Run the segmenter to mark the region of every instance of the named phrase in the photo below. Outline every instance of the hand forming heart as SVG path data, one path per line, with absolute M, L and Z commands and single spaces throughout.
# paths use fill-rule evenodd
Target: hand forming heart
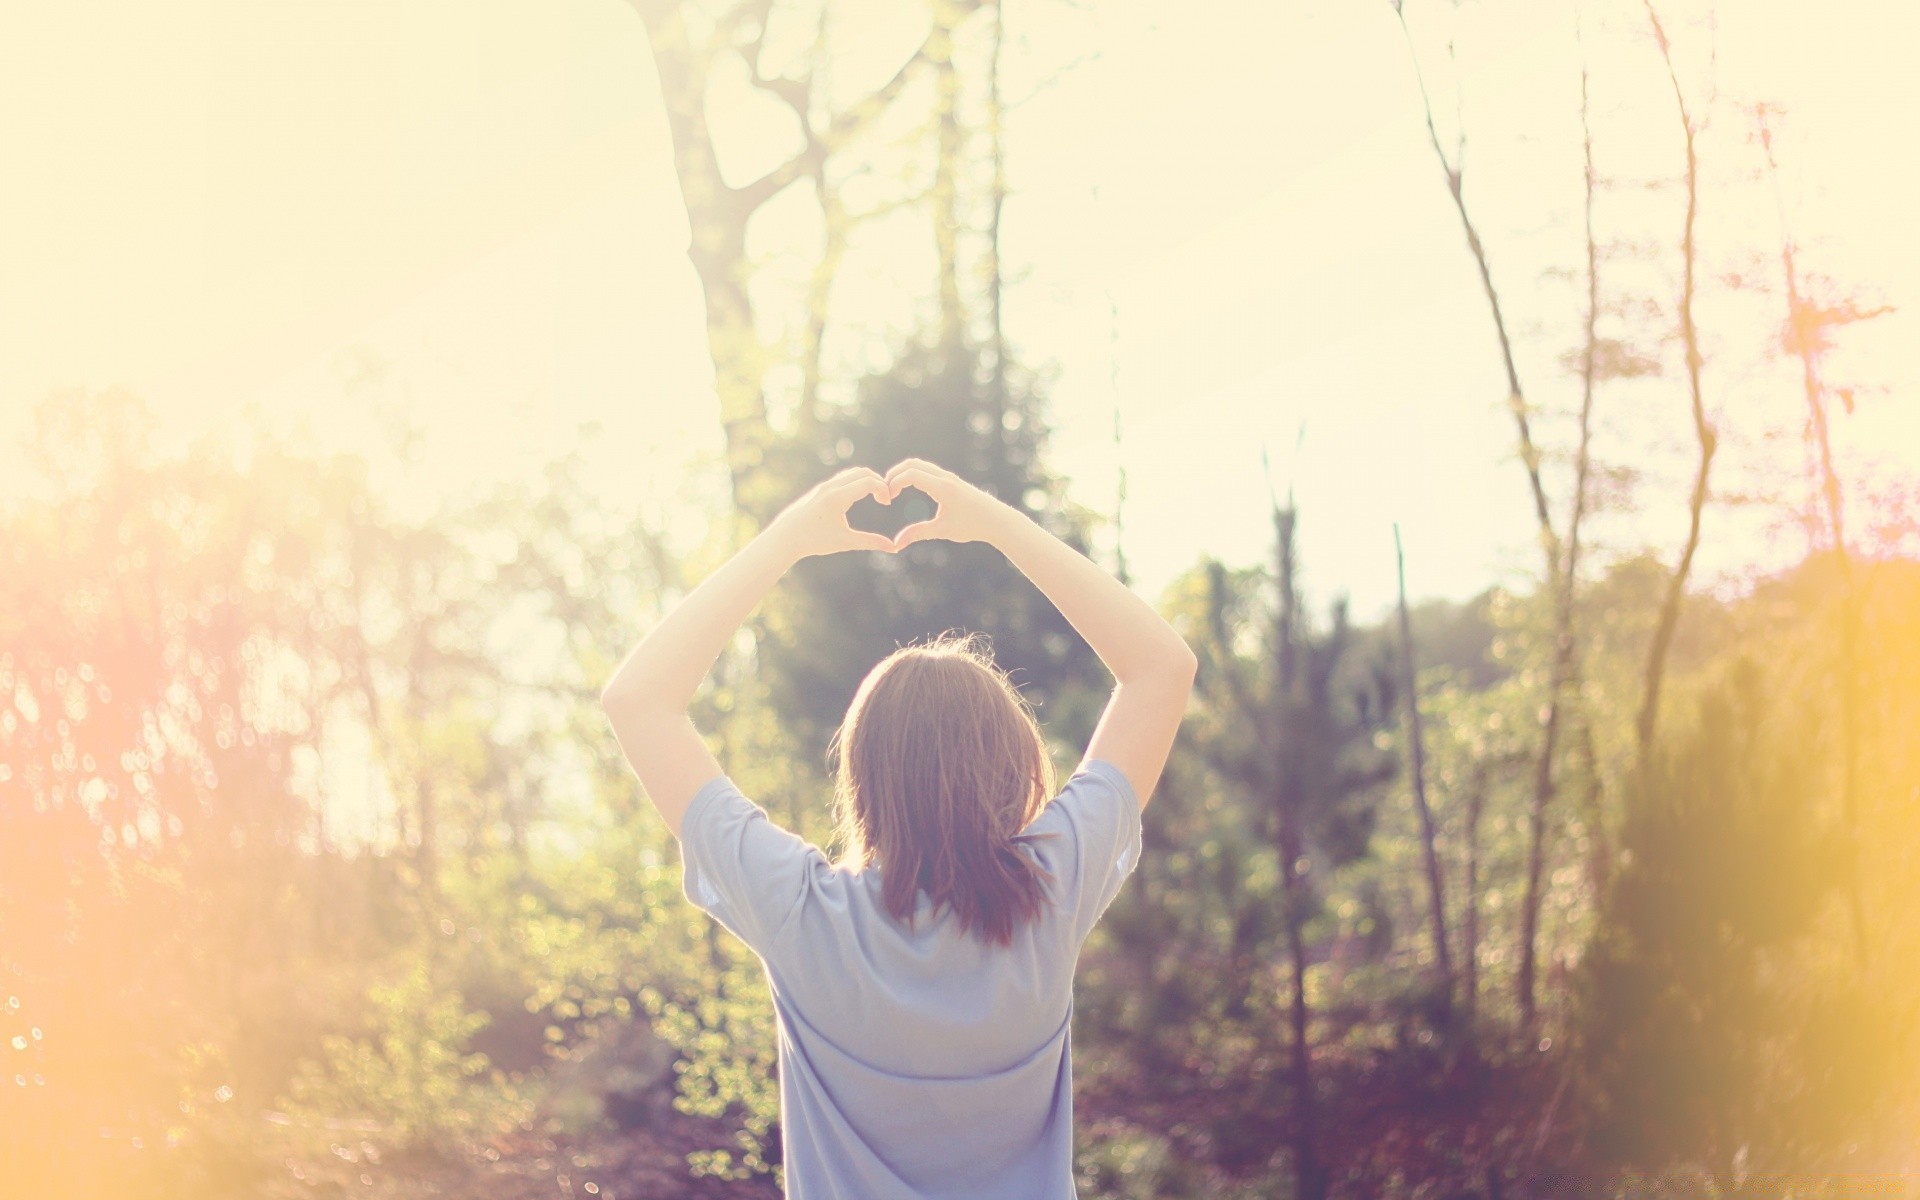
M 877 550 L 891 553 L 896 549 L 891 539 L 882 534 L 853 529 L 847 522 L 847 513 L 853 504 L 869 495 L 882 504 L 890 504 L 894 496 L 885 479 L 869 467 L 849 467 L 815 486 L 781 512 L 768 527 L 768 533 L 787 539 L 799 558 L 856 550 Z
M 964 542 L 990 539 L 994 534 L 994 520 L 1005 506 L 955 474 L 923 459 L 907 458 L 889 469 L 885 477 L 866 467 L 850 467 L 819 484 L 782 512 L 774 522 L 802 557 L 865 549 L 894 553 L 921 540 Z M 907 524 L 891 538 L 878 532 L 853 528 L 847 517 L 853 505 L 869 497 L 883 505 L 891 505 L 906 490 L 916 490 L 933 503 L 933 516 Z

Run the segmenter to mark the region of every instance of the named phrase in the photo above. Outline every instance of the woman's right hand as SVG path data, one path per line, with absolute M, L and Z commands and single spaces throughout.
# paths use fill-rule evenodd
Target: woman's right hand
M 894 465 L 884 474 L 890 497 L 896 499 L 904 488 L 915 487 L 927 495 L 937 507 L 933 518 L 905 526 L 892 539 L 895 552 L 915 542 L 936 539 L 956 542 L 993 541 L 1002 528 L 1005 516 L 1015 510 L 952 472 L 923 459 L 907 458 Z

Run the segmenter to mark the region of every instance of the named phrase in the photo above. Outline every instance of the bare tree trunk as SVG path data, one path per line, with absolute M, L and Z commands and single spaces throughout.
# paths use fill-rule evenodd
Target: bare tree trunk
M 823 161 L 815 180 L 822 221 L 823 244 L 821 256 L 811 275 L 808 300 L 808 318 L 801 351 L 801 386 L 795 418 L 795 433 L 803 443 L 812 443 L 820 420 L 819 393 L 823 375 L 823 346 L 831 309 L 833 285 L 844 257 L 851 223 L 838 187 L 829 182 Z M 822 77 L 827 68 L 827 41 L 830 6 L 821 5 L 810 69 L 814 77 Z
M 988 69 L 987 124 L 991 161 L 988 234 L 986 254 L 991 371 L 988 409 L 993 422 L 992 492 L 997 499 L 1014 504 L 1018 500 L 1005 494 L 1013 488 L 1007 477 L 1006 426 L 1008 404 L 1007 385 L 1007 350 L 1003 319 L 1003 273 L 1000 251 L 1002 217 L 1007 191 L 1004 136 L 1004 105 L 1000 90 L 1001 58 L 1005 40 L 1005 0 L 994 0 L 993 47 Z
M 1546 850 L 1545 826 L 1547 805 L 1557 796 L 1556 758 L 1569 695 L 1577 695 L 1582 672 L 1577 652 L 1576 601 L 1578 590 L 1582 531 L 1589 491 L 1592 414 L 1597 382 L 1598 318 L 1600 306 L 1598 238 L 1595 231 L 1594 204 L 1597 188 L 1590 115 L 1589 72 L 1583 51 L 1580 86 L 1580 115 L 1583 143 L 1583 227 L 1588 287 L 1581 360 L 1581 397 L 1575 458 L 1575 480 L 1562 562 L 1549 585 L 1553 588 L 1553 654 L 1549 674 L 1549 696 L 1529 815 L 1529 836 L 1519 989 L 1523 1028 L 1532 1029 L 1538 1014 L 1535 984 Z
M 705 297 L 708 338 L 736 508 L 766 520 L 772 497 L 753 502 L 750 479 L 770 438 L 763 385 L 767 351 L 755 329 L 747 285 L 748 267 L 744 246 L 747 221 L 757 206 L 798 176 L 803 162 L 795 158 L 744 189 L 730 188 L 722 178 L 705 113 L 709 68 L 733 35 L 736 20 L 724 20 L 705 46 L 691 43 L 683 6 L 669 2 L 637 5 L 652 44 L 691 232 L 689 255 L 702 284 Z M 726 15 L 737 19 L 743 8 Z
M 954 60 L 952 31 L 959 13 L 952 0 L 930 0 L 932 30 L 927 45 L 927 56 L 934 72 L 934 121 L 936 140 L 933 188 L 933 232 L 936 251 L 939 343 L 943 346 L 957 346 L 963 337 L 965 322 L 959 289 L 958 236 L 960 230 L 958 168 L 962 151 L 958 107 L 961 88 L 958 70 Z
M 1309 1037 L 1311 1012 L 1305 989 L 1307 954 L 1304 936 L 1305 902 L 1301 865 L 1305 850 L 1305 833 L 1301 827 L 1302 783 L 1288 753 L 1288 739 L 1277 729 L 1272 739 L 1276 757 L 1274 776 L 1278 802 L 1277 849 L 1281 864 L 1291 986 L 1289 1010 L 1291 1030 L 1289 1078 L 1292 1098 L 1295 1193 L 1299 1200 L 1325 1200 L 1329 1183 L 1317 1151 L 1317 1114 Z M 1274 635 L 1277 658 L 1273 706 L 1274 719 L 1283 720 L 1296 689 L 1298 602 L 1294 578 L 1294 534 L 1296 514 L 1289 497 L 1288 507 L 1273 506 L 1278 590 Z
M 1325 1200 L 1328 1188 L 1327 1174 L 1319 1159 L 1317 1147 L 1317 1106 L 1314 1098 L 1310 1048 L 1308 1038 L 1310 1011 L 1305 991 L 1306 959 L 1302 919 L 1297 909 L 1302 905 L 1300 877 L 1293 860 L 1300 847 L 1286 844 L 1292 839 L 1282 836 L 1283 880 L 1288 905 L 1287 926 L 1291 979 L 1290 1025 L 1291 1029 L 1290 1079 L 1293 1102 L 1295 1195 L 1302 1200 Z
M 1421 826 L 1425 865 L 1430 896 L 1433 941 L 1444 1001 L 1448 1012 L 1452 1008 L 1454 985 L 1450 956 L 1443 882 L 1432 815 L 1425 788 L 1423 739 L 1411 626 L 1406 593 L 1404 562 L 1399 527 L 1396 521 L 1394 528 L 1399 595 L 1399 614 L 1404 685 L 1410 746 L 1412 791 Z
M 1678 563 L 1668 585 L 1645 668 L 1642 703 L 1637 722 L 1640 766 L 1643 771 L 1656 738 L 1660 694 L 1665 667 L 1692 563 L 1698 545 L 1711 463 L 1718 439 L 1705 414 L 1701 380 L 1702 361 L 1694 315 L 1696 251 L 1695 232 L 1698 204 L 1697 129 L 1678 79 L 1667 35 L 1651 0 L 1643 0 L 1674 94 L 1684 138 L 1686 206 L 1682 240 L 1683 276 L 1679 321 L 1685 357 L 1692 414 L 1700 455 L 1689 504 L 1689 531 Z
M 1591 420 L 1597 384 L 1598 322 L 1600 309 L 1599 244 L 1595 226 L 1595 200 L 1599 183 L 1594 164 L 1588 64 L 1584 52 L 1584 32 L 1577 26 L 1582 46 L 1580 93 L 1580 118 L 1583 142 L 1583 222 L 1587 283 L 1587 298 L 1581 364 L 1581 400 L 1573 501 L 1555 623 L 1555 674 L 1577 712 L 1584 714 L 1585 705 L 1579 700 L 1583 671 L 1577 652 L 1576 603 L 1578 592 L 1582 526 L 1587 509 L 1591 456 Z M 1599 803 L 1597 763 L 1593 760 L 1591 726 L 1582 716 L 1579 726 L 1588 767 L 1585 816 L 1589 826 L 1589 876 L 1596 889 L 1603 888 L 1606 869 L 1606 833 Z
M 1467 794 L 1465 877 L 1465 900 L 1463 914 L 1463 997 L 1468 1022 L 1472 1023 L 1477 1015 L 1478 985 L 1478 955 L 1480 939 L 1479 857 L 1480 851 L 1479 830 L 1484 810 L 1487 776 L 1484 765 L 1476 765 Z
M 1521 1030 L 1530 1032 L 1537 1023 L 1537 952 L 1546 850 L 1546 808 L 1555 791 L 1554 766 L 1561 716 L 1559 679 L 1550 679 L 1550 688 L 1555 693 L 1547 704 L 1540 752 L 1536 760 L 1535 783 L 1528 815 L 1528 847 L 1520 945 L 1520 961 L 1516 984 Z
M 774 353 L 758 336 L 748 289 L 750 266 L 744 249 L 747 225 L 754 212 L 788 186 L 803 179 L 813 179 L 828 219 L 830 257 L 834 256 L 832 203 L 825 198 L 825 164 L 829 155 L 873 121 L 897 97 L 941 30 L 938 25 L 884 85 L 849 109 L 820 116 L 813 105 L 813 78 L 767 77 L 758 63 L 773 0 L 748 0 L 723 11 L 703 38 L 695 39 L 686 18 L 689 0 L 632 0 L 649 34 L 690 226 L 689 257 L 704 287 L 707 328 L 735 509 L 762 525 L 790 498 L 770 491 L 782 482 L 760 467 L 779 445 L 769 420 L 764 381 Z M 796 113 L 805 142 L 799 151 L 758 178 L 736 188 L 723 181 L 705 107 L 712 64 L 728 52 L 743 58 L 755 86 L 786 103 Z M 809 420 L 814 394 L 803 386 L 799 420 Z M 830 284 L 831 268 L 815 276 L 816 297 Z
M 1406 22 L 1402 0 L 1391 0 L 1406 39 L 1420 89 L 1431 146 L 1439 162 L 1489 304 L 1509 390 L 1509 406 L 1516 423 L 1522 461 L 1527 473 L 1546 573 L 1544 585 L 1552 596 L 1561 592 L 1561 546 L 1552 521 L 1541 472 L 1541 457 L 1533 440 L 1527 404 L 1515 362 L 1512 345 L 1485 248 L 1464 200 L 1462 156 L 1464 131 L 1450 157 L 1437 132 L 1431 101 Z M 1554 768 L 1560 722 L 1560 701 L 1565 682 L 1562 665 L 1565 655 L 1558 641 L 1548 686 L 1542 735 L 1529 818 L 1527 885 L 1523 902 L 1520 959 L 1516 988 L 1522 1028 L 1531 1030 L 1536 1018 L 1535 982 L 1538 923 L 1545 852 L 1546 812 L 1554 793 Z
M 1787 289 L 1789 344 L 1802 364 L 1803 386 L 1808 407 L 1808 429 L 1816 441 L 1821 471 L 1821 489 L 1843 590 L 1840 659 L 1842 767 L 1842 815 L 1848 835 L 1857 846 L 1860 671 L 1858 650 L 1862 601 L 1845 532 L 1843 496 L 1832 456 L 1827 411 L 1827 387 L 1820 374 L 1819 359 L 1825 324 L 1868 318 L 1886 310 L 1825 314 L 1802 293 L 1795 243 L 1789 228 L 1784 200 L 1780 196 L 1771 132 L 1762 109 L 1758 128 L 1774 193 L 1781 228 L 1783 272 Z M 1856 962 L 1864 967 L 1870 957 L 1858 874 L 1848 872 L 1847 894 Z
M 1556 648 L 1570 652 L 1573 639 L 1573 602 L 1577 589 L 1581 531 L 1587 504 L 1590 467 L 1591 421 L 1597 378 L 1598 324 L 1600 301 L 1598 237 L 1595 228 L 1594 211 L 1598 180 L 1594 165 L 1589 96 L 1589 71 L 1583 54 L 1580 93 L 1580 115 L 1583 138 L 1584 187 L 1583 192 L 1583 225 L 1588 289 L 1581 363 L 1581 402 L 1575 466 L 1575 486 L 1569 523 Z

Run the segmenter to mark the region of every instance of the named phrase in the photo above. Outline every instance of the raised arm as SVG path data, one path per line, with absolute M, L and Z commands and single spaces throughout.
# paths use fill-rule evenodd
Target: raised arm
M 700 787 L 723 772 L 688 715 L 688 707 L 718 656 L 765 595 L 796 561 L 809 556 L 854 550 L 893 552 L 892 541 L 876 533 L 852 530 L 844 518 L 853 502 L 870 495 L 887 503 L 891 498 L 879 473 L 867 468 L 849 468 L 816 486 L 780 513 L 763 531 L 685 597 L 628 655 L 603 688 L 601 699 L 621 749 L 670 830 L 678 837 L 685 812 Z
M 1017 510 L 940 467 L 920 459 L 906 459 L 887 472 L 888 489 L 893 496 L 908 485 L 924 490 L 940 507 L 932 520 L 905 527 L 893 540 L 897 549 L 931 537 L 957 541 L 985 541 L 995 546 L 1052 601 L 1115 676 L 1116 685 L 1084 756 L 1111 762 L 1128 778 L 1143 809 L 1162 773 L 1184 715 L 1198 659 L 1175 630 L 1148 603 L 1113 576 Z

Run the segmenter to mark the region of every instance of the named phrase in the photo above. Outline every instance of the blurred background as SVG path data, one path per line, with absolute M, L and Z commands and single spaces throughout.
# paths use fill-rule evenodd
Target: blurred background
M 165 6 L 71 3 L 0 11 L 0 1062 L 0 1192 L 10 1197 L 772 1197 L 781 1187 L 772 1015 L 758 959 L 682 898 L 677 848 L 617 754 L 596 693 L 626 648 L 786 503 L 840 467 L 929 457 L 1023 509 L 1156 603 L 1202 658 L 1190 717 L 1146 819 L 1144 860 L 1086 947 L 1075 991 L 1077 1182 L 1083 1197 L 1920 1196 L 1920 293 L 1914 8 L 1878 2 L 1356 0 L 1171 6 L 1128 0 L 427 0 L 410 6 L 185 0 Z M 934 544 L 799 563 L 719 663 L 693 714 L 732 776 L 786 826 L 829 848 L 825 745 L 863 673 L 895 646 L 950 628 L 982 630 L 1039 712 L 1061 775 L 1076 767 L 1112 679 L 1060 615 L 989 546 Z

